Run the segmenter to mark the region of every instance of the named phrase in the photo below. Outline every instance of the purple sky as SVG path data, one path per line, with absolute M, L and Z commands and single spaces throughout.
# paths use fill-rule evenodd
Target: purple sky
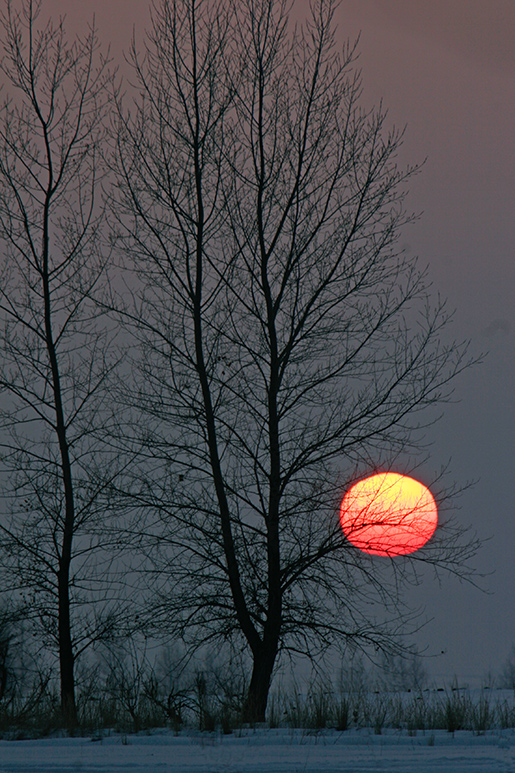
M 505 0 L 344 0 L 337 14 L 343 37 L 361 29 L 361 61 L 366 99 L 383 99 L 394 123 L 407 126 L 405 149 L 407 162 L 428 158 L 423 171 L 410 185 L 409 205 L 424 215 L 406 234 L 406 242 L 428 264 L 436 287 L 456 309 L 454 328 L 458 337 L 471 337 L 475 351 L 490 351 L 483 365 L 466 374 L 456 388 L 460 404 L 447 407 L 443 421 L 435 427 L 431 462 L 436 466 L 452 457 L 451 471 L 459 482 L 476 478 L 478 484 L 461 497 L 459 517 L 477 529 L 480 536 L 491 537 L 476 561 L 483 571 L 496 573 L 483 582 L 492 595 L 487 596 L 455 582 L 431 583 L 411 595 L 416 600 L 421 593 L 433 622 L 417 637 L 420 645 L 428 644 L 430 651 L 447 653 L 430 666 L 434 674 L 480 679 L 489 668 L 496 671 L 515 641 L 515 561 L 515 524 L 512 488 L 515 479 L 514 446 L 515 422 L 513 402 L 515 366 L 514 335 L 515 259 L 515 152 L 515 4 Z
M 424 213 L 421 221 L 407 231 L 404 243 L 428 265 L 435 286 L 455 309 L 455 336 L 471 338 L 475 352 L 490 350 L 484 364 L 465 375 L 457 385 L 458 404 L 449 406 L 441 423 L 434 429 L 431 462 L 436 470 L 452 456 L 452 474 L 459 482 L 479 478 L 477 485 L 462 496 L 459 517 L 490 539 L 481 552 L 476 564 L 485 572 L 496 572 L 483 582 L 491 596 L 452 581 L 444 581 L 441 587 L 429 580 L 409 596 L 416 602 L 424 602 L 432 622 L 418 637 L 418 644 L 432 652 L 447 652 L 430 666 L 432 672 L 450 679 L 455 673 L 464 680 L 480 679 L 490 668 L 497 672 L 515 640 L 515 527 L 513 485 L 515 480 L 514 447 L 515 421 L 513 403 L 515 365 L 514 336 L 515 261 L 514 256 L 515 18 L 515 2 L 508 0 L 343 0 L 335 15 L 340 39 L 355 38 L 361 30 L 360 53 L 365 103 L 372 104 L 383 98 L 393 124 L 407 127 L 402 161 L 413 163 L 428 158 L 422 173 L 411 182 L 408 207 Z M 85 25 L 95 12 L 101 41 L 112 44 L 112 52 L 117 58 L 129 44 L 134 24 L 139 40 L 148 21 L 147 0 L 43 0 L 43 15 L 66 14 L 69 33 Z M 293 16 L 300 21 L 309 9 L 308 0 L 295 0 Z

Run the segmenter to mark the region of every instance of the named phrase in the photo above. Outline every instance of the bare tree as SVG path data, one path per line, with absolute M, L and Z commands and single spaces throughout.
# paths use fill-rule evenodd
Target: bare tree
M 42 645 L 59 654 L 61 706 L 64 721 L 71 727 L 77 722 L 73 664 L 87 644 L 110 631 L 112 619 L 97 609 L 80 616 L 78 610 L 96 599 L 110 606 L 106 583 L 110 567 L 97 524 L 106 517 L 101 496 L 108 478 L 108 458 L 102 456 L 91 432 L 101 420 L 107 380 L 112 364 L 108 359 L 109 328 L 102 321 L 91 300 L 101 283 L 107 257 L 101 255 L 103 208 L 98 191 L 103 173 L 99 150 L 104 137 L 110 78 L 106 61 L 99 53 L 95 30 L 68 45 L 62 21 L 39 26 L 40 1 L 22 0 L 19 6 L 8 0 L 2 15 L 3 49 L 1 69 L 10 88 L 1 109 L 0 142 L 0 262 L 1 366 L 0 458 L 4 500 L 0 520 L 0 560 L 3 592 L 19 593 L 29 619 L 39 628 Z
M 138 513 L 135 528 L 155 567 L 153 623 L 183 635 L 196 647 L 215 642 L 242 643 L 253 663 L 243 715 L 246 720 L 263 720 L 277 655 L 283 650 L 311 654 L 344 640 L 395 652 L 404 615 L 399 604 L 400 572 L 407 578 L 418 561 L 466 574 L 466 560 L 475 548 L 442 522 L 432 543 L 414 555 L 393 560 L 369 558 L 351 546 L 340 530 L 337 511 L 345 485 L 367 471 L 412 464 L 432 407 L 450 395 L 453 378 L 468 364 L 465 348 L 442 338 L 448 317 L 442 304 L 431 301 L 424 271 L 397 246 L 400 230 L 411 219 L 402 206 L 408 180 L 417 169 L 400 170 L 395 162 L 403 135 L 387 130 L 385 112 L 360 108 L 360 80 L 354 69 L 354 47 L 337 50 L 332 24 L 333 2 L 318 0 L 305 27 L 291 31 L 285 1 L 244 0 L 239 4 L 165 0 L 153 7 L 152 26 L 143 59 L 133 44 L 132 57 L 138 94 L 129 110 L 120 105 L 116 150 L 118 239 L 125 257 L 126 288 L 116 307 L 134 336 L 133 380 L 125 397 L 134 411 L 118 441 L 140 449 L 138 468 L 126 485 Z

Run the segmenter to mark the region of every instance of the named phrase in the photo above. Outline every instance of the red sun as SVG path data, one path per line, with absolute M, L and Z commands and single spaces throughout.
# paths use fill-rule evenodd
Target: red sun
M 427 487 L 410 477 L 396 473 L 389 472 L 376 474 L 359 481 L 351 487 L 342 500 L 340 511 L 340 520 L 342 528 L 347 538 L 353 545 L 366 553 L 385 556 L 394 556 L 410 554 L 421 548 L 432 537 L 437 525 L 437 509 L 434 498 Z

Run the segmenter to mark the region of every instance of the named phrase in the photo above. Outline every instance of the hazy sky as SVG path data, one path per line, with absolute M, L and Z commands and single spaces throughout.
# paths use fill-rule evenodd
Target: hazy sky
M 515 482 L 514 352 L 515 244 L 514 148 L 515 126 L 515 5 L 514 0 L 343 0 L 336 13 L 340 41 L 361 35 L 359 48 L 366 104 L 383 99 L 393 125 L 407 126 L 402 162 L 427 161 L 420 175 L 411 182 L 408 207 L 424 213 L 421 220 L 405 232 L 405 245 L 429 265 L 435 288 L 456 308 L 454 331 L 457 338 L 471 338 L 473 351 L 490 351 L 483 364 L 462 377 L 455 393 L 460 402 L 447 408 L 443 419 L 432 433 L 431 463 L 436 470 L 451 458 L 453 477 L 460 482 L 473 479 L 479 481 L 461 497 L 459 517 L 487 539 L 476 563 L 483 572 L 496 572 L 483 581 L 489 595 L 446 579 L 441 586 L 429 579 L 409 597 L 415 602 L 423 602 L 432 621 L 418 637 L 418 644 L 433 653 L 446 652 L 431 664 L 432 673 L 450 678 L 455 674 L 465 680 L 480 679 L 490 668 L 497 672 L 515 640 L 515 527 L 513 486 Z M 147 0 L 43 0 L 43 13 L 56 17 L 66 12 L 69 31 L 80 29 L 95 14 L 101 40 L 110 44 L 116 57 L 128 46 L 134 24 L 140 41 L 148 19 Z M 309 9 L 308 0 L 295 0 L 293 13 L 300 21 Z
M 496 572 L 483 583 L 492 595 L 485 595 L 454 582 L 430 583 L 410 595 L 414 600 L 423 595 L 433 622 L 417 637 L 420 645 L 445 654 L 431 666 L 434 673 L 480 678 L 490 667 L 496 671 L 515 641 L 515 510 L 512 490 L 515 478 L 514 354 L 515 238 L 515 4 L 507 0 L 344 0 L 338 14 L 341 33 L 352 36 L 361 29 L 361 60 L 366 98 L 383 99 L 394 123 L 407 126 L 405 147 L 406 161 L 428 160 L 420 175 L 411 184 L 410 206 L 424 215 L 406 234 L 406 242 L 428 264 L 435 286 L 456 309 L 454 326 L 457 336 L 470 338 L 475 351 L 490 351 L 483 365 L 466 374 L 457 385 L 456 397 L 462 402 L 446 408 L 444 417 L 433 433 L 432 461 L 436 466 L 451 457 L 451 471 L 459 482 L 474 478 L 478 483 L 461 497 L 459 517 L 474 527 L 482 537 L 492 536 L 478 557 L 477 565 L 485 572 Z

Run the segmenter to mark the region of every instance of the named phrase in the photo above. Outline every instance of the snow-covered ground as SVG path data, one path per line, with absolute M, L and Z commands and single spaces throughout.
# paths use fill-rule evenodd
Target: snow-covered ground
M 515 730 L 493 730 L 478 736 L 469 731 L 459 731 L 453 735 L 443 730 L 420 732 L 410 737 L 406 731 L 384 730 L 380 736 L 367 729 L 352 729 L 344 733 L 329 731 L 316 734 L 308 731 L 279 729 L 275 730 L 259 729 L 255 731 L 249 730 L 227 736 L 184 732 L 177 736 L 169 732 L 156 732 L 149 735 L 127 736 L 113 735 L 95 740 L 88 738 L 53 738 L 17 741 L 0 741 L 0 773 L 160 773 L 164 770 L 168 773 L 362 773 L 376 771 L 393 771 L 400 773 L 515 773 Z

